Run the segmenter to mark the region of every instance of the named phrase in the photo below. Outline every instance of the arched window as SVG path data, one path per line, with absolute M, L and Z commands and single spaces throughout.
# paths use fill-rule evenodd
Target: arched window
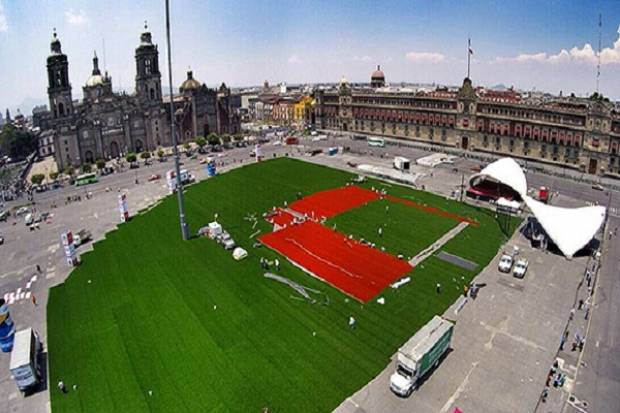
M 150 91 L 150 99 L 153 100 L 155 99 L 155 92 L 153 88 L 151 88 Z
M 58 104 L 58 112 L 59 116 L 64 116 L 65 112 L 64 114 L 64 106 L 62 102 Z

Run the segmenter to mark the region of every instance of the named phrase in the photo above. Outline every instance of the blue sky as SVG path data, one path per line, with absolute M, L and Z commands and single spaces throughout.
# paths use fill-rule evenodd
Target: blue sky
M 620 42 L 617 35 L 620 22 L 620 1 L 488 1 L 317 0 L 205 1 L 172 0 L 174 85 L 178 87 L 190 65 L 197 79 L 210 85 L 222 83 L 238 86 L 262 83 L 336 81 L 343 75 L 353 81 L 367 81 L 375 65 L 380 63 L 389 82 L 434 82 L 444 84 L 459 84 L 466 73 L 466 37 L 471 36 L 475 52 L 471 76 L 476 84 L 493 85 L 501 83 L 527 89 L 583 93 L 590 93 L 595 86 L 598 13 L 603 13 L 601 92 L 620 100 Z M 145 18 L 160 49 L 160 65 L 165 66 L 164 1 L 86 1 L 0 0 L 0 108 L 15 107 L 25 101 L 44 101 L 46 97 L 45 65 L 53 26 L 57 29 L 70 63 L 70 76 L 75 98 L 81 98 L 81 89 L 91 70 L 93 49 L 97 51 L 103 66 L 103 42 L 105 38 L 105 64 L 116 88 L 132 89 L 135 70 L 133 55 Z

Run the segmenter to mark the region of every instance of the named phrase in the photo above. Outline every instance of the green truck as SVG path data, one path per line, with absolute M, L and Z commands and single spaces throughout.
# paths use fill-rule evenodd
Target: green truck
M 430 369 L 438 364 L 441 357 L 450 347 L 454 324 L 438 316 L 434 316 L 432 320 L 423 327 L 400 348 L 397 355 L 397 363 L 395 373 L 391 376 L 390 383 L 391 390 L 399 396 L 408 397 L 417 386 L 418 380 L 426 374 Z

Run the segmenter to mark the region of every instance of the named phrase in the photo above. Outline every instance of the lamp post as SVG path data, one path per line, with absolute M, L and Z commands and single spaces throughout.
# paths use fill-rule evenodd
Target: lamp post
M 173 148 L 173 154 L 175 166 L 176 181 L 179 212 L 179 218 L 183 240 L 189 240 L 189 230 L 185 218 L 184 204 L 183 187 L 180 177 L 180 171 L 179 156 L 177 146 L 177 140 L 175 128 L 175 115 L 173 97 L 171 54 L 170 25 L 169 0 L 165 0 L 166 14 L 166 27 L 167 47 L 168 69 L 170 107 L 171 133 Z

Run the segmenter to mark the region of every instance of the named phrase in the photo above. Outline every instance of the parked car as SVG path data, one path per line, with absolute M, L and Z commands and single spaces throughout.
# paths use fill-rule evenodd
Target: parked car
M 10 212 L 7 210 L 0 212 L 0 221 L 6 221 L 10 215 Z
M 603 191 L 606 189 L 600 184 L 593 184 L 592 187 L 593 189 Z
M 16 216 L 20 216 L 28 213 L 29 211 L 30 210 L 26 207 L 20 207 L 16 212 Z
M 513 265 L 513 261 L 514 261 L 512 256 L 508 254 L 503 254 L 500 258 L 498 267 L 499 271 L 503 272 L 508 273 L 511 271 Z
M 513 272 L 513 276 L 517 278 L 524 278 L 526 272 L 529 264 L 527 259 L 526 258 L 522 258 L 516 261 Z

